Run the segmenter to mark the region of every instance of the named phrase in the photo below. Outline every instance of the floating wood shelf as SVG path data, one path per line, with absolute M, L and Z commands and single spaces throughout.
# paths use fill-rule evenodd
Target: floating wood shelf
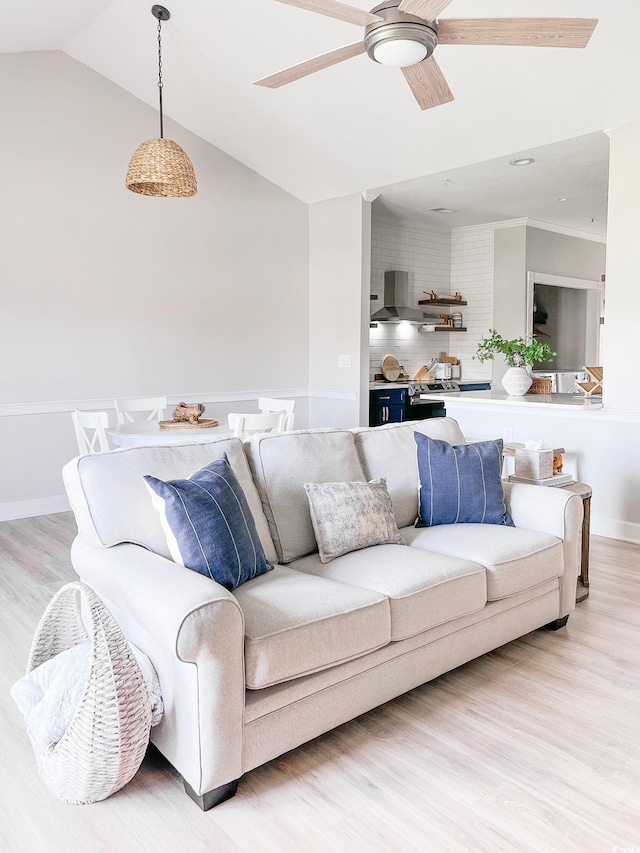
M 438 325 L 431 331 L 436 332 L 466 332 L 468 327 L 456 327 L 444 325 Z M 432 325 L 426 322 L 425 321 L 424 325 Z
M 465 306 L 468 304 L 466 300 L 445 299 L 437 299 L 429 298 L 431 299 L 418 300 L 418 305 L 438 305 L 457 306 L 455 305 Z

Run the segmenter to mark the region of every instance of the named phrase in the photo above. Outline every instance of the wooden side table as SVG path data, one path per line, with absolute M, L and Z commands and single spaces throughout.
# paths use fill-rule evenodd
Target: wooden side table
M 589 548 L 590 526 L 590 505 L 592 493 L 592 488 L 586 484 L 582 483 L 575 483 L 560 487 L 579 495 L 583 501 L 584 516 L 582 530 L 581 567 L 581 571 L 577 581 L 577 588 L 576 601 L 579 602 L 587 598 L 589 594 Z

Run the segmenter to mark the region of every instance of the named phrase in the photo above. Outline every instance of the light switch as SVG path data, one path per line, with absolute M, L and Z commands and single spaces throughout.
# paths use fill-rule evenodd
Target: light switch
M 339 355 L 338 360 L 338 368 L 347 369 L 351 367 L 351 355 Z

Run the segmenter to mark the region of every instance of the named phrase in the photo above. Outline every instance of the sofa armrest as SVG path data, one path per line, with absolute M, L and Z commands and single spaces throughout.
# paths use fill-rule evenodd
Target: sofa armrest
M 558 618 L 568 615 L 575 607 L 577 579 L 580 569 L 582 540 L 581 535 L 584 511 L 582 500 L 579 495 L 558 487 L 546 487 L 508 482 L 504 483 L 505 502 L 515 526 L 551 534 L 563 541 L 563 553 L 564 571 L 560 581 L 560 610 Z
M 103 549 L 93 548 L 77 538 L 72 545 L 71 554 L 73 566 L 83 580 L 95 589 L 113 614 L 127 638 L 147 654 L 158 672 L 165 709 L 163 720 L 152 732 L 152 740 L 189 783 L 196 793 L 201 794 L 239 778 L 243 771 L 243 727 L 245 684 L 244 669 L 244 619 L 236 598 L 224 588 L 210 579 L 182 567 L 137 545 L 123 544 Z

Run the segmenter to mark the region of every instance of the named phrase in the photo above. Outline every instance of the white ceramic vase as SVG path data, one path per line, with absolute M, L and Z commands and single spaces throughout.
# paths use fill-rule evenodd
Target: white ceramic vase
M 502 378 L 502 386 L 509 396 L 522 396 L 526 394 L 532 383 L 532 377 L 526 367 L 509 367 Z

